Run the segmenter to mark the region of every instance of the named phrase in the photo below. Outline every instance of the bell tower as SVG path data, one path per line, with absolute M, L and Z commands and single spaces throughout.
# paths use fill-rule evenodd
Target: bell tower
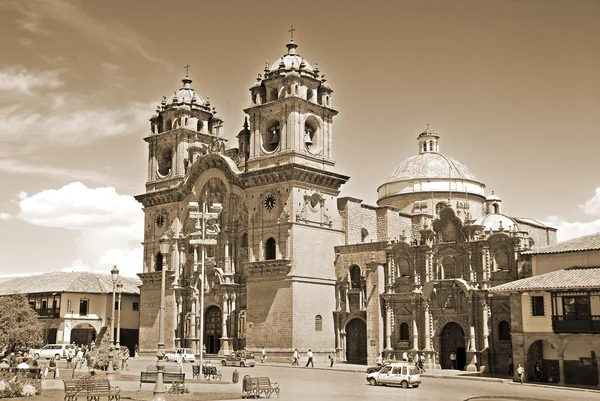
M 286 46 L 287 52 L 271 65 L 267 62 L 263 74 L 259 73 L 255 84 L 250 88 L 252 105 L 244 110 L 249 116 L 250 124 L 250 133 L 248 171 L 284 164 L 295 163 L 331 171 L 334 165 L 332 157 L 332 126 L 333 118 L 338 112 L 332 108 L 332 90 L 327 83 L 324 75 L 320 74 L 318 66 L 313 67 L 306 59 L 297 53 L 298 45 L 294 42 L 292 29 L 292 38 Z

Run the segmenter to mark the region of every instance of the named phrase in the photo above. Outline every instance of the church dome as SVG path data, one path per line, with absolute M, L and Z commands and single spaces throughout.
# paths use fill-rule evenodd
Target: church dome
M 200 105 L 205 105 L 205 101 L 191 86 L 192 80 L 187 77 L 182 80 L 183 85 L 184 86 L 177 91 L 167 100 L 166 104 L 171 105 L 174 103 L 180 104 L 179 103 L 191 104 L 193 98 L 195 104 Z
M 473 224 L 483 226 L 486 231 L 488 230 L 497 231 L 501 228 L 507 231 L 519 229 L 518 225 L 515 220 L 505 215 L 501 214 L 488 214 L 476 220 Z
M 438 153 L 422 153 L 411 157 L 401 162 L 387 179 L 385 183 L 411 180 L 428 179 L 459 179 L 480 182 L 468 168 L 460 162 L 448 156 Z
M 286 46 L 288 49 L 288 53 L 284 55 L 273 63 L 269 68 L 269 72 L 274 72 L 282 68 L 286 70 L 299 70 L 302 64 L 302 71 L 314 72 L 314 69 L 310 63 L 305 59 L 301 56 L 296 53 L 296 48 L 299 46 L 291 40 Z

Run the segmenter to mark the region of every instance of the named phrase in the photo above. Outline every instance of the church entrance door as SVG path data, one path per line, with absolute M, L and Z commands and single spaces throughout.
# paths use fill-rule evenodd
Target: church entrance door
M 367 360 L 367 331 L 365 322 L 359 319 L 353 319 L 346 325 L 346 360 L 351 363 L 355 363 L 366 364 Z
M 456 364 L 455 369 L 464 370 L 466 363 L 466 352 L 464 336 L 464 332 L 461 326 L 453 321 L 444 326 L 440 336 L 440 364 L 443 369 L 451 369 L 450 353 L 455 352 L 456 354 Z
M 217 354 L 220 349 L 220 338 L 222 334 L 221 330 L 222 326 L 222 317 L 221 310 L 216 306 L 210 306 L 205 313 L 205 324 L 204 343 L 207 354 Z

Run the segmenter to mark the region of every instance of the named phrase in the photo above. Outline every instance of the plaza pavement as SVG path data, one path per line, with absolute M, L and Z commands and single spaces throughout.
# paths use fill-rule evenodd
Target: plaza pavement
M 321 371 L 325 374 L 332 374 L 336 372 L 344 372 L 353 373 L 355 378 L 357 373 L 365 373 L 366 366 L 362 365 L 343 363 L 335 363 L 333 367 L 329 367 L 329 363 L 317 361 L 314 368 L 307 368 L 302 364 L 298 366 L 293 366 L 289 363 L 268 362 L 262 365 L 258 360 L 257 368 L 241 368 L 220 366 L 220 359 L 215 357 L 208 357 L 213 366 L 217 366 L 223 373 L 223 384 L 207 384 L 196 381 L 187 380 L 186 384 L 192 393 L 212 392 L 235 393 L 241 393 L 241 382 L 244 375 L 260 376 L 262 368 L 268 368 L 263 371 L 276 371 L 280 369 L 315 371 Z M 468 381 L 481 383 L 475 385 L 484 385 L 485 383 L 506 384 L 513 386 L 521 386 L 508 377 L 495 377 L 488 374 L 482 374 L 452 370 L 433 370 L 429 369 L 423 374 L 423 378 L 449 379 L 454 381 L 451 385 L 449 381 L 448 386 L 461 386 L 456 381 Z M 139 359 L 129 358 L 129 369 L 121 372 L 115 376 L 115 383 L 124 391 L 137 391 L 139 387 L 139 380 L 140 372 L 146 370 L 146 366 L 156 364 L 156 359 L 149 357 L 140 357 Z M 564 390 L 600 394 L 600 389 L 588 387 L 582 388 L 567 386 L 560 386 L 555 384 L 525 383 L 522 387 L 538 387 L 542 392 L 559 390 L 559 395 Z M 44 389 L 52 389 L 63 390 L 62 378 L 71 378 L 71 371 L 64 369 L 64 361 L 58 361 L 61 368 L 61 379 L 45 379 L 42 383 Z M 185 363 L 182 368 L 189 380 L 192 376 L 192 368 L 190 363 Z M 233 370 L 239 370 L 239 383 L 231 383 Z M 146 391 L 152 391 L 154 384 L 144 383 L 142 389 Z M 262 373 L 262 375 L 273 376 L 272 372 L 268 374 Z M 167 365 L 175 365 L 173 362 Z

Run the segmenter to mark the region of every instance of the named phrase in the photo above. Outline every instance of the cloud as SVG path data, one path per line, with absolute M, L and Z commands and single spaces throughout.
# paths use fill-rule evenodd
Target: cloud
M 84 170 L 69 169 L 37 163 L 29 162 L 24 160 L 8 159 L 0 159 L 0 171 L 15 174 L 28 174 L 33 175 L 56 176 L 65 177 L 71 179 L 104 183 L 114 182 L 114 178 L 92 170 L 88 171 Z
M 107 272 L 116 264 L 125 275 L 131 276 L 142 271 L 142 258 L 143 222 L 144 216 L 140 204 L 131 196 L 118 194 L 113 187 L 89 188 L 79 182 L 74 182 L 57 190 L 49 189 L 30 196 L 23 192 L 19 194 L 20 204 L 20 212 L 17 218 L 32 225 L 77 231 L 78 235 L 75 241 L 75 256 L 73 261 L 61 270 L 67 271 L 83 271 Z
M 11 219 L 14 217 L 11 214 L 3 212 L 0 212 L 0 220 L 2 221 L 6 221 Z
M 545 221 L 544 224 L 557 228 L 557 241 L 559 242 L 586 235 L 600 233 L 600 219 L 587 222 L 569 222 L 558 216 L 548 216 Z M 595 188 L 595 194 L 583 204 L 578 206 L 587 216 L 600 217 L 600 187 Z
M 600 217 L 600 187 L 595 188 L 595 194 L 592 198 L 587 200 L 583 205 L 578 206 L 583 210 L 586 215 L 596 217 Z
M 21 67 L 11 66 L 0 70 L 0 91 L 30 95 L 34 89 L 55 89 L 62 86 L 64 83 L 60 78 L 58 71 L 47 71 L 35 72 L 29 71 Z
M 164 64 L 163 60 L 155 57 L 147 50 L 148 40 L 127 26 L 116 24 L 109 24 L 89 15 L 76 3 L 59 0 L 31 0 L 26 2 L 13 2 L 12 7 L 23 16 L 16 19 L 17 27 L 30 33 L 48 33 L 41 26 L 46 21 L 51 21 L 61 25 L 71 27 L 94 42 L 104 46 L 113 53 L 123 57 L 129 57 L 132 53 L 154 62 Z
M 131 102 L 120 108 L 109 108 L 102 106 L 95 107 L 87 103 L 84 98 L 76 96 L 53 95 L 45 105 L 36 110 L 29 105 L 16 105 L 0 108 L 0 141 L 13 142 L 21 142 L 24 137 L 28 137 L 29 141 L 42 140 L 48 141 L 50 145 L 69 146 L 78 146 L 96 141 L 100 139 L 128 134 L 139 134 L 140 127 L 147 127 L 151 108 L 150 103 Z

